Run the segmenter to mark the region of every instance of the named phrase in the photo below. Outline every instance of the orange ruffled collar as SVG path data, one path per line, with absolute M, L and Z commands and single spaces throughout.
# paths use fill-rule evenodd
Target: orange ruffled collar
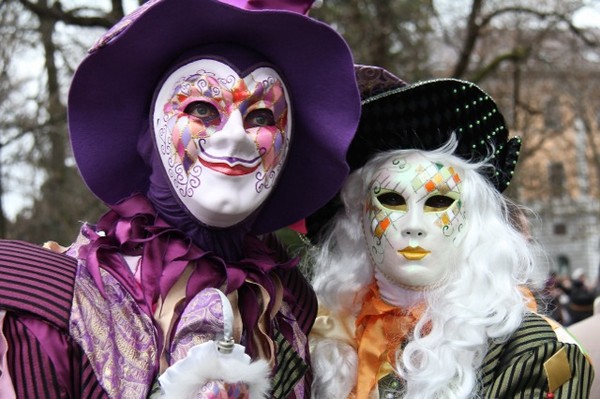
M 372 283 L 364 299 L 361 310 L 356 320 L 356 336 L 358 352 L 358 376 L 356 389 L 356 398 L 366 398 L 377 383 L 379 370 L 385 362 L 395 366 L 396 351 L 412 331 L 425 310 L 424 303 L 408 309 L 395 307 L 382 300 L 376 283 Z

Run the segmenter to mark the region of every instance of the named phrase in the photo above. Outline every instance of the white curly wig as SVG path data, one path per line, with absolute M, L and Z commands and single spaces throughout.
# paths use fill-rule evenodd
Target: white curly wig
M 478 398 L 478 373 L 490 342 L 506 340 L 519 326 L 525 313 L 528 299 L 519 288 L 527 283 L 533 269 L 533 256 L 525 237 L 511 225 L 508 213 L 507 200 L 481 174 L 482 168 L 489 167 L 484 163 L 470 163 L 451 154 L 457 144 L 452 140 L 443 147 L 436 151 L 396 150 L 380 154 L 350 175 L 341 192 L 344 208 L 336 215 L 318 248 L 312 253 L 315 272 L 313 283 L 322 307 L 340 315 L 357 316 L 367 289 L 374 280 L 374 270 L 369 258 L 362 227 L 363 208 L 368 194 L 368 185 L 378 169 L 392 158 L 417 152 L 430 161 L 452 166 L 459 170 L 463 183 L 461 193 L 463 202 L 468 210 L 465 234 L 460 244 L 461 255 L 450 269 L 444 281 L 434 289 L 420 293 L 414 291 L 409 295 L 422 295 L 426 303 L 426 310 L 403 350 L 397 353 L 397 372 L 405 382 L 403 398 Z M 334 399 L 347 398 L 355 384 L 357 369 L 357 351 L 348 343 L 315 337 L 311 344 L 315 381 L 313 385 L 313 396 L 318 399 Z M 425 325 L 429 325 L 428 333 L 420 333 Z

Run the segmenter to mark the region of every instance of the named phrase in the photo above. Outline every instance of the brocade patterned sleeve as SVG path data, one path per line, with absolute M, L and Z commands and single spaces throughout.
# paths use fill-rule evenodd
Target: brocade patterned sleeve
M 488 399 L 497 398 L 557 399 L 588 398 L 594 376 L 594 370 L 587 356 L 563 328 L 555 322 L 533 313 L 528 313 L 521 326 L 506 343 L 492 344 L 485 358 L 481 376 L 483 387 L 483 397 Z

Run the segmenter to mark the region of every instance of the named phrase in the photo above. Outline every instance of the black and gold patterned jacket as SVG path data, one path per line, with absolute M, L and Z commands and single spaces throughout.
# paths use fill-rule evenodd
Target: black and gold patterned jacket
M 594 375 L 594 370 L 587 356 L 565 329 L 553 321 L 534 313 L 527 313 L 522 324 L 508 341 L 491 344 L 484 360 L 480 375 L 481 397 L 487 399 L 588 399 Z M 379 381 L 379 398 L 395 398 L 394 392 L 398 392 L 400 381 L 388 376 Z
M 581 348 L 569 337 L 564 329 L 554 322 L 532 312 L 525 317 L 520 328 L 516 331 L 508 342 L 491 346 L 484 360 L 481 376 L 485 399 L 499 398 L 582 399 L 588 398 L 594 375 L 594 370 L 589 360 Z

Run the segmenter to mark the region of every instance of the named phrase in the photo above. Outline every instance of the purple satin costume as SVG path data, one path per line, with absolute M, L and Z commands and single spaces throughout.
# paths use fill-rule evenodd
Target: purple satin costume
M 242 340 L 251 356 L 257 352 L 251 337 L 258 319 L 259 300 L 253 287 L 257 284 L 275 295 L 272 281 L 279 280 L 283 287 L 283 303 L 269 324 L 269 335 L 276 337 L 277 359 L 273 381 L 273 397 L 290 398 L 308 398 L 311 377 L 308 362 L 307 334 L 316 314 L 316 300 L 310 287 L 294 266 L 296 262 L 282 259 L 282 255 L 255 237 L 247 236 L 243 251 L 249 257 L 227 262 L 210 252 L 201 250 L 181 233 L 157 217 L 150 203 L 142 196 L 133 196 L 106 214 L 95 227 L 85 225 L 77 242 L 70 247 L 65 256 L 33 245 L 16 241 L 0 241 L 0 308 L 6 309 L 2 330 L 9 347 L 1 379 L 8 373 L 17 398 L 35 397 L 46 398 L 147 398 L 159 371 L 158 355 L 163 349 L 161 335 L 153 319 L 153 308 L 160 293 L 169 291 L 187 264 L 194 264 L 193 270 L 186 287 L 185 299 L 176 310 L 180 313 L 196 294 L 206 287 L 224 287 L 225 292 L 237 291 L 244 329 Z M 123 256 L 141 256 L 138 269 L 133 271 Z M 22 363 L 23 356 L 32 360 Z

